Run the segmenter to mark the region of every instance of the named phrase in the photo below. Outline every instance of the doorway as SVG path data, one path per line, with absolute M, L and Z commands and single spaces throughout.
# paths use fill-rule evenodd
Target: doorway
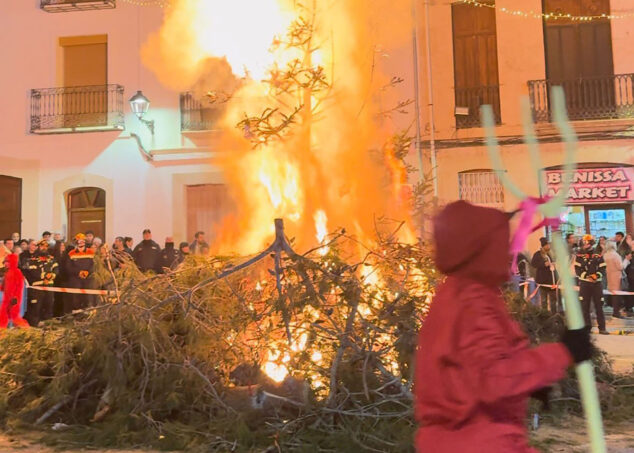
M 226 215 L 230 214 L 233 210 L 233 204 L 230 198 L 227 185 L 223 184 L 202 184 L 198 185 L 190 185 L 186 186 L 187 231 L 187 238 L 190 242 L 197 231 L 205 231 L 208 242 L 212 242 L 217 234 L 216 229 L 220 224 Z
M 9 238 L 13 232 L 17 232 L 21 234 L 21 214 L 22 192 L 22 178 L 0 175 L 0 239 Z
M 66 202 L 68 218 L 68 239 L 72 239 L 77 233 L 84 233 L 89 230 L 93 232 L 94 236 L 105 240 L 106 200 L 106 192 L 102 189 L 94 187 L 83 187 L 70 190 L 66 196 Z

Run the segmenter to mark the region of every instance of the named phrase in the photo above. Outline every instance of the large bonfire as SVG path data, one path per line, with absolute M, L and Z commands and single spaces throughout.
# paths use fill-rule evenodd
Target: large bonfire
M 390 113 L 397 111 L 396 91 L 389 88 L 400 79 L 384 72 L 387 60 L 386 46 L 398 47 L 411 23 L 407 1 L 374 0 L 370 9 L 365 0 L 311 0 L 301 3 L 294 0 L 227 1 L 213 0 L 178 0 L 167 13 L 162 29 L 144 47 L 144 61 L 166 85 L 179 90 L 192 89 L 208 108 L 218 108 L 217 128 L 221 135 L 213 140 L 213 148 L 225 151 L 215 163 L 221 166 L 237 210 L 217 228 L 219 238 L 215 249 L 226 252 L 250 254 L 264 247 L 273 238 L 272 218 L 284 218 L 288 233 L 303 247 L 315 245 L 315 235 L 322 237 L 324 229 L 345 227 L 360 238 L 369 238 L 375 229 L 375 217 L 384 216 L 408 221 L 398 235 L 408 243 L 415 240 L 414 228 L 410 223 L 406 169 L 389 140 L 396 132 Z M 412 121 L 400 108 L 404 121 Z
M 425 246 L 416 241 L 410 215 L 416 204 L 415 190 L 408 190 L 405 158 L 411 145 L 406 133 L 395 133 L 390 116 L 408 103 L 387 107 L 389 88 L 400 80 L 384 76 L 378 69 L 376 35 L 403 5 L 379 1 L 372 12 L 362 0 L 297 2 L 268 0 L 242 1 L 179 0 L 167 11 L 164 25 L 145 47 L 145 58 L 163 82 L 179 89 L 191 87 L 219 112 L 220 148 L 227 150 L 216 162 L 224 171 L 237 210 L 218 227 L 217 257 L 190 257 L 177 271 L 157 276 L 143 276 L 131 262 L 116 270 L 99 260 L 98 280 L 114 294 L 96 308 L 44 327 L 42 331 L 11 332 L 5 339 L 0 386 L 9 390 L 0 399 L 0 413 L 7 423 L 52 424 L 63 431 L 61 439 L 111 445 L 139 444 L 210 451 L 290 451 L 312 445 L 314 451 L 347 451 L 361 447 L 382 451 L 409 451 L 412 431 L 412 353 L 436 277 Z M 392 16 L 377 14 L 389 5 Z

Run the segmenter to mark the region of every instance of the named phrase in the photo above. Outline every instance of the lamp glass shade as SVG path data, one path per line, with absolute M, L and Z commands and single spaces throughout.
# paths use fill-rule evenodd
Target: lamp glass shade
M 137 93 L 129 99 L 130 106 L 133 113 L 134 113 L 140 118 L 149 111 L 150 101 L 143 95 L 142 91 L 137 91 Z

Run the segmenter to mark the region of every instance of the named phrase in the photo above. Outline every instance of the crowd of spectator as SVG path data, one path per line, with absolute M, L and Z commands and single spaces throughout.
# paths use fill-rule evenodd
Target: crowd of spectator
M 144 239 L 135 246 L 131 237 L 117 236 L 110 248 L 91 231 L 77 234 L 68 243 L 61 234 L 44 231 L 40 239 L 29 239 L 21 238 L 19 233 L 13 233 L 11 237 L 0 241 L 0 279 L 5 269 L 5 263 L 8 256 L 14 254 L 18 256 L 18 265 L 28 285 L 24 306 L 24 318 L 32 326 L 36 326 L 42 321 L 86 308 L 94 303 L 95 299 L 94 295 L 75 292 L 64 293 L 55 288 L 87 290 L 96 289 L 94 275 L 96 261 L 101 260 L 113 270 L 124 267 L 132 262 L 143 272 L 163 273 L 167 270 L 176 268 L 190 254 L 209 254 L 209 247 L 205 240 L 205 233 L 201 231 L 196 233 L 192 243 L 182 242 L 176 248 L 172 237 L 167 237 L 162 248 L 155 242 L 149 229 L 145 229 L 142 234 Z
M 591 325 L 590 307 L 594 307 L 599 333 L 607 334 L 604 310 L 604 306 L 612 307 L 612 318 L 623 318 L 633 316 L 634 294 L 621 294 L 621 292 L 634 292 L 634 264 L 631 259 L 634 248 L 634 241 L 631 235 L 618 232 L 611 239 L 601 235 L 597 240 L 589 234 L 579 237 L 572 234 L 565 235 L 569 254 L 564 258 L 576 277 L 576 283 L 579 288 L 579 296 L 586 324 Z M 556 260 L 561 258 L 554 256 L 549 239 L 542 237 L 540 241 L 540 248 L 529 258 L 524 253 L 518 257 L 518 273 L 523 282 L 533 281 L 537 288 L 530 293 L 535 296 L 539 295 L 539 302 L 544 309 L 548 309 L 553 313 L 563 313 L 562 295 L 560 289 L 560 281 L 555 264 Z

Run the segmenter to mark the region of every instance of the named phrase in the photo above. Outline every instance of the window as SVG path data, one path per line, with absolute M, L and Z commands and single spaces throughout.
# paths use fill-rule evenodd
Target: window
M 484 206 L 502 209 L 504 208 L 504 188 L 499 178 L 495 172 L 491 170 L 475 170 L 458 173 L 459 191 L 459 198 L 474 204 Z
M 564 88 L 569 116 L 573 119 L 595 119 L 614 116 L 616 108 L 615 89 L 610 19 L 606 18 L 586 22 L 563 19 L 555 20 L 544 20 L 544 36 L 546 71 L 549 86 L 560 85 Z M 544 13 L 570 14 L 574 16 L 598 16 L 610 14 L 609 0 L 543 0 Z
M 93 231 L 95 236 L 105 239 L 106 194 L 104 190 L 96 187 L 82 187 L 71 190 L 67 194 L 68 230 L 68 238 L 72 238 L 79 233 L 84 233 L 89 230 Z
M 481 105 L 490 104 L 493 109 L 496 123 L 500 124 L 501 118 L 500 111 L 495 9 L 486 7 L 476 7 L 469 4 L 457 3 L 452 5 L 452 14 L 453 32 L 456 128 L 480 127 L 480 114 L 479 109 Z
M 67 87 L 76 86 L 107 85 L 107 35 L 92 35 L 90 36 L 81 36 L 65 37 L 59 38 L 59 42 L 62 52 L 62 68 L 63 86 Z
M 59 39 L 62 60 L 60 70 L 64 87 L 83 87 L 80 89 L 66 90 L 62 97 L 62 101 L 65 127 L 74 127 L 78 125 L 98 126 L 107 124 L 108 118 L 107 56 L 107 35 L 93 35 L 86 36 L 63 37 Z

